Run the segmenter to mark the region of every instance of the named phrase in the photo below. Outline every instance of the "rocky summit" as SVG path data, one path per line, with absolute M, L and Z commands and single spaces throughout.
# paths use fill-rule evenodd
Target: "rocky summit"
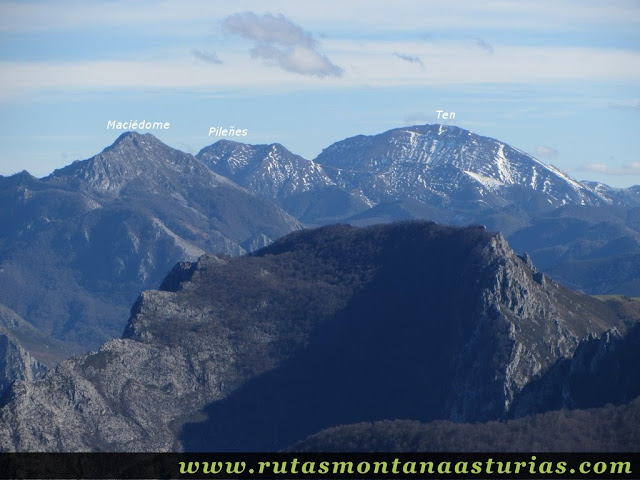
M 384 200 L 414 199 L 444 206 L 465 207 L 496 208 L 514 203 L 530 209 L 550 208 L 566 204 L 599 205 L 610 201 L 603 193 L 574 180 L 560 170 L 498 140 L 478 135 L 458 127 L 446 125 L 420 125 L 395 129 L 376 135 L 351 137 L 329 146 L 315 159 L 338 184 L 348 189 L 360 188 L 368 198 L 377 203 Z
M 204 256 L 195 263 L 178 263 L 158 290 L 144 292 L 134 305 L 123 337 L 106 342 L 98 351 L 63 362 L 39 381 L 15 383 L 0 414 L 0 447 L 4 450 L 66 451 L 77 450 L 145 451 L 149 450 L 236 451 L 281 449 L 330 426 L 389 419 L 483 421 L 507 417 L 521 391 L 563 358 L 572 356 L 582 338 L 592 333 L 598 336 L 620 321 L 605 302 L 562 288 L 535 269 L 529 258 L 516 256 L 501 234 L 488 232 L 482 227 L 453 228 L 426 222 L 408 222 L 364 228 L 339 225 L 295 232 L 251 255 L 236 258 Z
M 294 154 L 280 144 L 260 145 L 250 145 L 228 140 L 220 140 L 214 144 L 201 150 L 196 156 L 205 164 L 214 171 L 255 192 L 269 198 L 281 198 L 331 186 L 335 183 L 328 177 L 319 164 Z

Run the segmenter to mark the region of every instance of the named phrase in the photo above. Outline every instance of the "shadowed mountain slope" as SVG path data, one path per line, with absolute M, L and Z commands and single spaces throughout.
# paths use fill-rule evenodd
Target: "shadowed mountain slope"
M 617 408 L 612 405 L 596 409 L 555 411 L 506 422 L 489 422 L 481 424 L 458 424 L 447 421 L 438 421 L 426 424 L 409 420 L 392 420 L 334 427 L 318 433 L 291 447 L 292 451 L 350 451 L 409 452 L 413 451 L 440 452 L 508 452 L 512 451 L 531 452 L 640 452 L 640 398 Z

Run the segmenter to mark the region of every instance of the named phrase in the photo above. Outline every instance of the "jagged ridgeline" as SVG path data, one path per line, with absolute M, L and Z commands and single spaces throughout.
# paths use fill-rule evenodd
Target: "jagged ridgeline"
M 151 135 L 130 132 L 122 135 L 110 146 L 89 159 L 75 162 L 43 179 L 37 179 L 25 172 L 0 180 L 0 301 L 43 332 L 84 351 L 96 348 L 109 338 L 119 336 L 126 323 L 129 307 L 142 290 L 157 287 L 176 261 L 196 259 L 205 252 L 239 254 L 256 249 L 299 227 L 299 223 L 272 203 L 259 198 L 212 171 L 193 156 L 167 146 Z
M 504 234 L 517 252 L 529 252 L 539 268 L 563 285 L 592 294 L 613 293 L 640 297 L 640 187 L 613 188 L 601 183 L 578 181 L 565 173 L 497 139 L 486 137 L 452 125 L 416 125 L 397 128 L 375 135 L 358 135 L 333 143 L 311 161 L 295 155 L 280 144 L 252 145 L 226 140 L 221 140 L 201 150 L 196 157 L 217 173 L 227 177 L 261 197 L 275 202 L 283 209 L 308 226 L 342 223 L 362 226 L 411 219 L 423 219 L 454 225 L 483 224 Z
M 577 181 L 506 143 L 449 125 L 420 125 L 398 128 L 372 136 L 358 135 L 329 145 L 312 161 L 293 154 L 280 144 L 248 145 L 221 139 L 194 156 L 169 147 L 150 134 L 124 133 L 111 145 L 89 159 L 73 163 L 40 180 L 24 172 L 0 180 L 0 302 L 46 335 L 65 342 L 66 351 L 87 351 L 120 334 L 127 321 L 128 308 L 143 289 L 156 288 L 177 261 L 194 261 L 204 253 L 239 255 L 253 251 L 298 228 L 339 222 L 361 225 L 420 218 L 458 226 L 478 222 L 503 233 L 517 252 L 529 251 L 537 266 L 562 284 L 594 294 L 617 293 L 640 296 L 640 188 L 614 189 L 603 185 Z
M 5 450 L 148 450 L 237 451 L 282 449 L 331 426 L 388 419 L 486 421 L 508 417 L 520 392 L 564 357 L 571 357 L 582 338 L 593 332 L 598 336 L 621 321 L 605 302 L 562 288 L 534 269 L 529 259 L 516 256 L 502 236 L 479 227 L 453 228 L 426 222 L 409 222 L 363 228 L 339 225 L 295 232 L 248 256 L 233 258 L 203 256 L 197 263 L 179 263 L 163 282 L 163 290 L 144 292 L 133 307 L 123 338 L 109 341 L 99 351 L 64 362 L 38 383 L 18 382 L 7 397 L 0 421 L 0 446 Z
M 485 137 L 455 126 L 438 124 L 401 127 L 375 135 L 359 135 L 336 142 L 326 148 L 312 161 L 295 155 L 279 144 L 263 145 L 249 145 L 224 139 L 201 150 L 196 156 L 214 171 L 265 198 L 274 199 L 286 210 L 300 220 L 313 224 L 324 224 L 337 220 L 374 223 L 389 218 L 399 220 L 411 215 L 447 223 L 466 224 L 482 219 L 500 225 L 501 230 L 516 228 L 529 215 L 550 210 L 564 205 L 585 206 L 640 206 L 640 197 L 635 189 L 614 189 L 601 184 L 576 181 L 560 170 L 496 139 Z M 497 220 L 488 213 L 505 210 Z

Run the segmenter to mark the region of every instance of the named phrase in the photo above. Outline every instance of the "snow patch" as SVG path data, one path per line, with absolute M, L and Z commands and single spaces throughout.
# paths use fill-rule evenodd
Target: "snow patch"
M 509 184 L 513 184 L 515 183 L 511 173 L 510 164 L 504 154 L 504 144 L 499 144 L 499 148 L 495 158 L 497 169 L 498 167 L 498 175 L 502 182 Z
M 491 190 L 495 190 L 500 187 L 505 185 L 504 183 L 496 179 L 491 177 L 487 177 L 471 171 L 464 170 L 464 174 L 465 173 L 478 182 L 487 188 Z
M 410 136 L 409 140 L 411 147 L 412 151 L 413 150 L 416 148 L 417 142 L 417 136 L 416 132 L 410 131 L 408 131 L 408 132 Z
M 531 182 L 530 184 L 533 189 L 536 189 L 538 173 L 535 167 L 536 166 L 532 167 L 532 173 Z

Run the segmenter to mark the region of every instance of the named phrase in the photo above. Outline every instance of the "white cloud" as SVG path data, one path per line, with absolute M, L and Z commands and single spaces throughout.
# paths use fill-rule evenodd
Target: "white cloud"
M 590 163 L 582 166 L 577 170 L 601 174 L 622 176 L 629 175 L 640 175 L 640 162 L 631 162 L 631 163 L 618 167 L 617 167 L 602 163 Z
M 274 15 L 270 14 L 258 15 L 252 12 L 232 14 L 223 20 L 223 26 L 226 31 L 253 41 L 254 45 L 250 51 L 252 57 L 264 59 L 270 64 L 277 65 L 287 71 L 307 75 L 312 75 L 321 77 L 342 75 L 343 70 L 331 62 L 329 58 L 319 52 L 317 43 L 310 33 L 304 30 L 282 15 Z
M 149 53 L 126 47 L 113 37 L 114 51 L 120 51 L 121 57 L 108 56 L 112 61 L 92 61 L 74 58 L 70 51 L 63 61 L 0 61 L 0 97 L 9 98 L 13 92 L 28 92 L 36 89 L 155 88 L 174 88 L 231 89 L 252 86 L 275 88 L 447 85 L 476 84 L 507 84 L 528 86 L 545 82 L 576 82 L 576 87 L 587 82 L 609 81 L 637 83 L 640 78 L 640 51 L 606 48 L 517 45 L 519 31 L 537 32 L 541 39 L 547 30 L 564 34 L 568 29 L 583 30 L 603 26 L 602 34 L 617 28 L 628 29 L 640 24 L 640 2 L 586 2 L 570 0 L 556 5 L 550 0 L 523 2 L 459 0 L 454 6 L 445 2 L 409 0 L 363 0 L 312 2 L 295 2 L 291 0 L 269 0 L 269 8 L 283 15 L 237 13 L 237 8 L 263 10 L 264 2 L 245 0 L 241 2 L 212 2 L 208 0 L 124 0 L 105 2 L 69 0 L 24 2 L 0 0 L 0 32 L 35 32 L 62 31 L 79 39 L 88 34 L 103 36 L 109 43 L 117 30 L 125 38 L 150 32 L 157 36 L 180 34 L 179 45 L 172 44 L 173 37 Z M 426 31 L 443 32 L 456 31 L 446 38 L 465 38 L 458 43 L 441 39 L 430 43 L 420 39 L 420 33 Z M 228 32 L 252 41 L 252 45 L 222 37 L 222 30 L 211 32 L 211 25 L 221 23 Z M 216 52 L 193 49 L 207 32 L 212 36 Z M 482 37 L 490 28 L 501 38 L 500 48 L 496 49 Z M 207 65 L 221 63 L 218 53 L 224 57 L 224 73 L 214 77 Z M 310 31 L 329 33 L 322 41 L 322 51 Z M 640 103 L 610 106 L 640 110 Z M 492 55 L 478 55 L 479 48 L 484 50 Z M 176 55 L 169 51 L 173 48 L 181 52 Z M 555 15 L 548 15 L 551 4 Z M 469 38 L 476 43 L 470 49 Z M 304 25 L 303 29 L 290 18 Z
M 205 62 L 193 62 L 193 52 L 183 50 L 173 55 L 139 61 L 133 60 L 76 61 L 55 62 L 49 61 L 0 61 L 0 96 L 5 98 L 38 90 L 121 89 L 153 89 L 174 88 L 212 90 L 258 87 L 269 89 L 357 87 L 370 86 L 391 87 L 396 86 L 517 84 L 528 86 L 540 83 L 574 81 L 578 85 L 585 81 L 599 81 L 636 82 L 640 77 L 640 53 L 607 49 L 532 47 L 502 47 L 492 55 L 480 56 L 466 44 L 420 42 L 420 41 L 393 42 L 369 41 L 363 49 L 357 41 L 326 39 L 323 44 L 337 64 L 345 66 L 343 74 L 320 76 L 334 68 L 313 50 L 304 45 L 291 45 L 284 54 L 281 48 L 263 44 L 254 48 L 257 57 L 279 63 L 280 68 L 272 68 L 247 56 L 241 45 L 229 45 L 225 50 L 224 75 L 211 75 L 210 65 Z M 415 68 L 415 63 L 396 60 L 394 53 L 410 51 L 430 68 Z M 286 72 L 294 70 L 307 75 L 292 75 Z
M 557 156 L 559 152 L 555 149 L 551 147 L 543 145 L 538 145 L 536 148 L 536 155 L 540 157 L 553 157 Z

